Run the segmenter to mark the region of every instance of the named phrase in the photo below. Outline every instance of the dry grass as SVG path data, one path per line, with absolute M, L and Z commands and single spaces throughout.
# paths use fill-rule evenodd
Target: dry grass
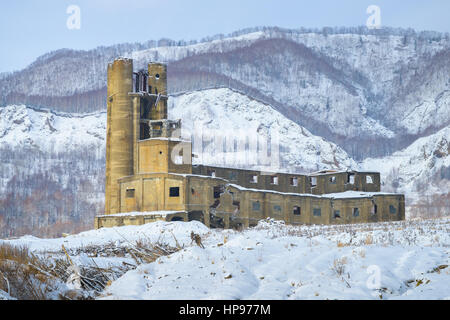
M 42 261 L 34 255 L 30 253 L 26 247 L 15 247 L 5 244 L 0 244 L 0 272 L 1 276 L 0 283 L 0 289 L 19 299 L 26 300 L 42 300 L 47 298 L 56 288 L 57 284 L 54 278 L 49 272 L 42 269 L 43 265 Z
M 161 242 L 153 243 L 148 240 L 142 240 L 126 245 L 119 245 L 112 243 L 106 245 L 82 247 L 66 251 L 64 247 L 58 252 L 48 252 L 38 256 L 29 251 L 27 247 L 18 247 L 7 244 L 0 244 L 0 289 L 8 293 L 13 297 L 22 300 L 77 299 L 92 299 L 101 294 L 108 285 L 126 272 L 135 268 L 140 264 L 153 262 L 162 256 L 169 255 L 181 249 L 177 242 L 177 246 L 173 247 Z M 95 257 L 133 258 L 134 264 L 123 262 L 112 267 L 102 268 L 95 263 Z M 70 256 L 75 256 L 84 253 L 91 257 L 90 265 L 75 265 Z M 68 280 L 75 278 L 81 289 L 72 289 L 67 284 Z
M 336 259 L 333 261 L 333 265 L 331 269 L 339 276 L 341 276 L 345 273 L 347 261 L 347 258 L 345 257 L 340 258 L 342 259 Z
M 267 232 L 270 238 L 275 238 L 287 236 L 303 237 L 310 239 L 321 236 L 336 241 L 338 247 L 353 246 L 359 246 L 367 244 L 385 245 L 386 246 L 405 243 L 412 245 L 416 244 L 420 237 L 430 235 L 430 231 L 437 234 L 445 234 L 450 232 L 450 219 L 442 218 L 444 219 L 428 219 L 370 223 L 354 224 L 332 225 L 286 225 L 280 221 L 274 221 L 267 219 L 258 225 L 255 229 Z M 440 245 L 442 239 L 438 237 L 434 239 L 436 244 Z M 395 237 L 393 230 L 399 230 L 400 236 Z M 447 246 L 446 242 L 441 245 Z
M 365 239 L 364 242 L 365 245 L 369 245 L 373 244 L 373 236 L 371 234 L 367 234 Z
M 337 246 L 337 247 L 341 248 L 347 246 L 349 245 L 347 244 L 346 244 L 340 241 L 338 241 Z
M 331 269 L 343 282 L 345 282 L 347 287 L 350 288 L 351 286 L 345 276 L 346 270 L 347 261 L 347 257 L 342 257 L 342 258 L 334 260 Z M 350 277 L 349 273 L 347 273 L 347 277 L 349 278 Z

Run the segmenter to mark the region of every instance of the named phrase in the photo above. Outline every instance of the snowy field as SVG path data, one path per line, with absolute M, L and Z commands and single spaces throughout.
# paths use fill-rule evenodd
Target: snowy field
M 25 245 L 34 253 L 42 256 L 59 255 L 63 244 L 74 263 L 79 266 L 95 263 L 104 268 L 136 264 L 132 257 L 126 255 L 100 254 L 105 247 L 130 248 L 140 241 L 151 243 L 160 243 L 179 248 L 176 252 L 159 258 L 151 263 L 144 263 L 131 268 L 107 286 L 97 299 L 450 299 L 450 218 L 445 219 L 334 226 L 288 226 L 281 222 L 270 220 L 260 222 L 257 227 L 242 231 L 209 229 L 199 222 L 157 222 L 141 226 L 131 226 L 94 230 L 58 239 L 41 239 L 29 236 L 10 240 L 0 240 L 0 244 Z M 191 231 L 201 236 L 204 249 L 191 242 Z

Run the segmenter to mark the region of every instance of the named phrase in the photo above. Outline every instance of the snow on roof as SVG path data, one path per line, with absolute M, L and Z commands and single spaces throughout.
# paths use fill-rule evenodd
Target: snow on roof
M 306 175 L 311 176 L 317 176 L 324 175 L 339 174 L 343 173 L 360 174 L 373 174 L 378 173 L 380 172 L 372 171 L 364 171 L 346 170 L 320 170 L 322 171 L 316 171 Z
M 236 188 L 242 191 L 258 192 L 271 193 L 283 195 L 303 196 L 319 198 L 339 199 L 360 198 L 370 198 L 374 196 L 383 195 L 401 195 L 396 193 L 376 192 L 369 192 L 351 191 L 347 191 L 338 193 L 334 193 L 317 195 L 313 194 L 291 193 L 281 192 L 272 190 L 254 189 L 250 188 L 246 188 L 236 184 L 229 184 L 229 186 Z
M 190 174 L 176 173 L 170 172 L 167 174 L 172 175 L 173 175 L 185 177 L 194 177 L 205 178 L 221 180 L 225 182 L 229 181 L 228 180 L 224 178 L 219 177 L 215 177 L 207 175 Z
M 189 140 L 184 140 L 179 138 L 169 137 L 153 137 L 155 138 L 151 138 L 140 140 L 139 141 L 139 142 L 151 140 L 160 140 L 167 141 L 184 142 L 192 142 Z
M 258 189 L 250 188 L 246 188 L 242 186 L 235 184 L 227 184 L 230 186 L 238 189 L 242 191 L 258 192 L 271 193 L 283 195 L 287 195 L 304 196 L 315 197 L 320 198 L 320 195 L 309 194 L 295 193 L 291 193 L 281 192 L 273 190 Z
M 334 199 L 338 199 L 359 198 L 369 198 L 374 196 L 389 195 L 393 196 L 398 195 L 402 195 L 397 193 L 377 192 L 371 192 L 351 191 L 344 191 L 346 192 L 325 194 L 321 195 L 321 197 Z
M 149 211 L 145 212 L 135 212 L 121 213 L 105 215 L 100 215 L 96 217 L 125 217 L 144 216 L 160 216 L 165 217 L 170 214 L 182 213 L 186 213 L 186 211 Z

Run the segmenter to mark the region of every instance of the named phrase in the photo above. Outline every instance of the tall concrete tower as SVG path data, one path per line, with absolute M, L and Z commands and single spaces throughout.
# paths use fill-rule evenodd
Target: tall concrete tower
M 118 179 L 127 176 L 133 175 L 133 145 L 134 141 L 133 122 L 133 110 L 132 100 L 128 94 L 133 91 L 133 62 L 129 59 L 119 59 L 108 65 L 107 76 L 107 126 L 106 149 L 106 175 L 105 198 L 105 214 L 111 214 L 120 212 L 119 203 L 120 198 L 119 191 Z
M 178 138 L 181 121 L 168 120 L 167 69 L 167 65 L 160 63 L 149 63 L 148 71 L 142 70 L 133 73 L 133 60 L 120 58 L 108 65 L 107 78 L 107 126 L 106 159 L 105 214 L 121 213 L 128 208 L 139 211 L 141 207 L 139 201 L 133 204 L 129 202 L 135 197 L 124 197 L 121 187 L 121 180 L 128 177 L 136 177 L 142 174 L 170 172 L 185 173 L 192 173 L 190 162 L 191 152 L 190 145 L 185 142 L 181 143 Z M 179 150 L 180 144 L 183 148 Z M 183 161 L 178 158 L 182 157 Z

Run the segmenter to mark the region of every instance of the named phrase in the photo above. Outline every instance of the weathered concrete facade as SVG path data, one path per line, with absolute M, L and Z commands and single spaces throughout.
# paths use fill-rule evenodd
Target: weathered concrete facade
M 329 170 L 311 174 L 263 173 L 257 171 L 197 165 L 191 165 L 191 142 L 182 140 L 178 133 L 182 122 L 167 120 L 167 79 L 166 66 L 159 63 L 150 63 L 147 71 L 133 72 L 133 62 L 127 59 L 119 59 L 108 66 L 108 101 L 105 214 L 96 218 L 95 228 L 144 223 L 160 220 L 198 220 L 211 227 L 247 227 L 256 225 L 258 221 L 269 217 L 293 224 L 335 224 L 401 220 L 405 217 L 404 195 L 380 193 L 380 174 L 376 172 L 333 171 Z

